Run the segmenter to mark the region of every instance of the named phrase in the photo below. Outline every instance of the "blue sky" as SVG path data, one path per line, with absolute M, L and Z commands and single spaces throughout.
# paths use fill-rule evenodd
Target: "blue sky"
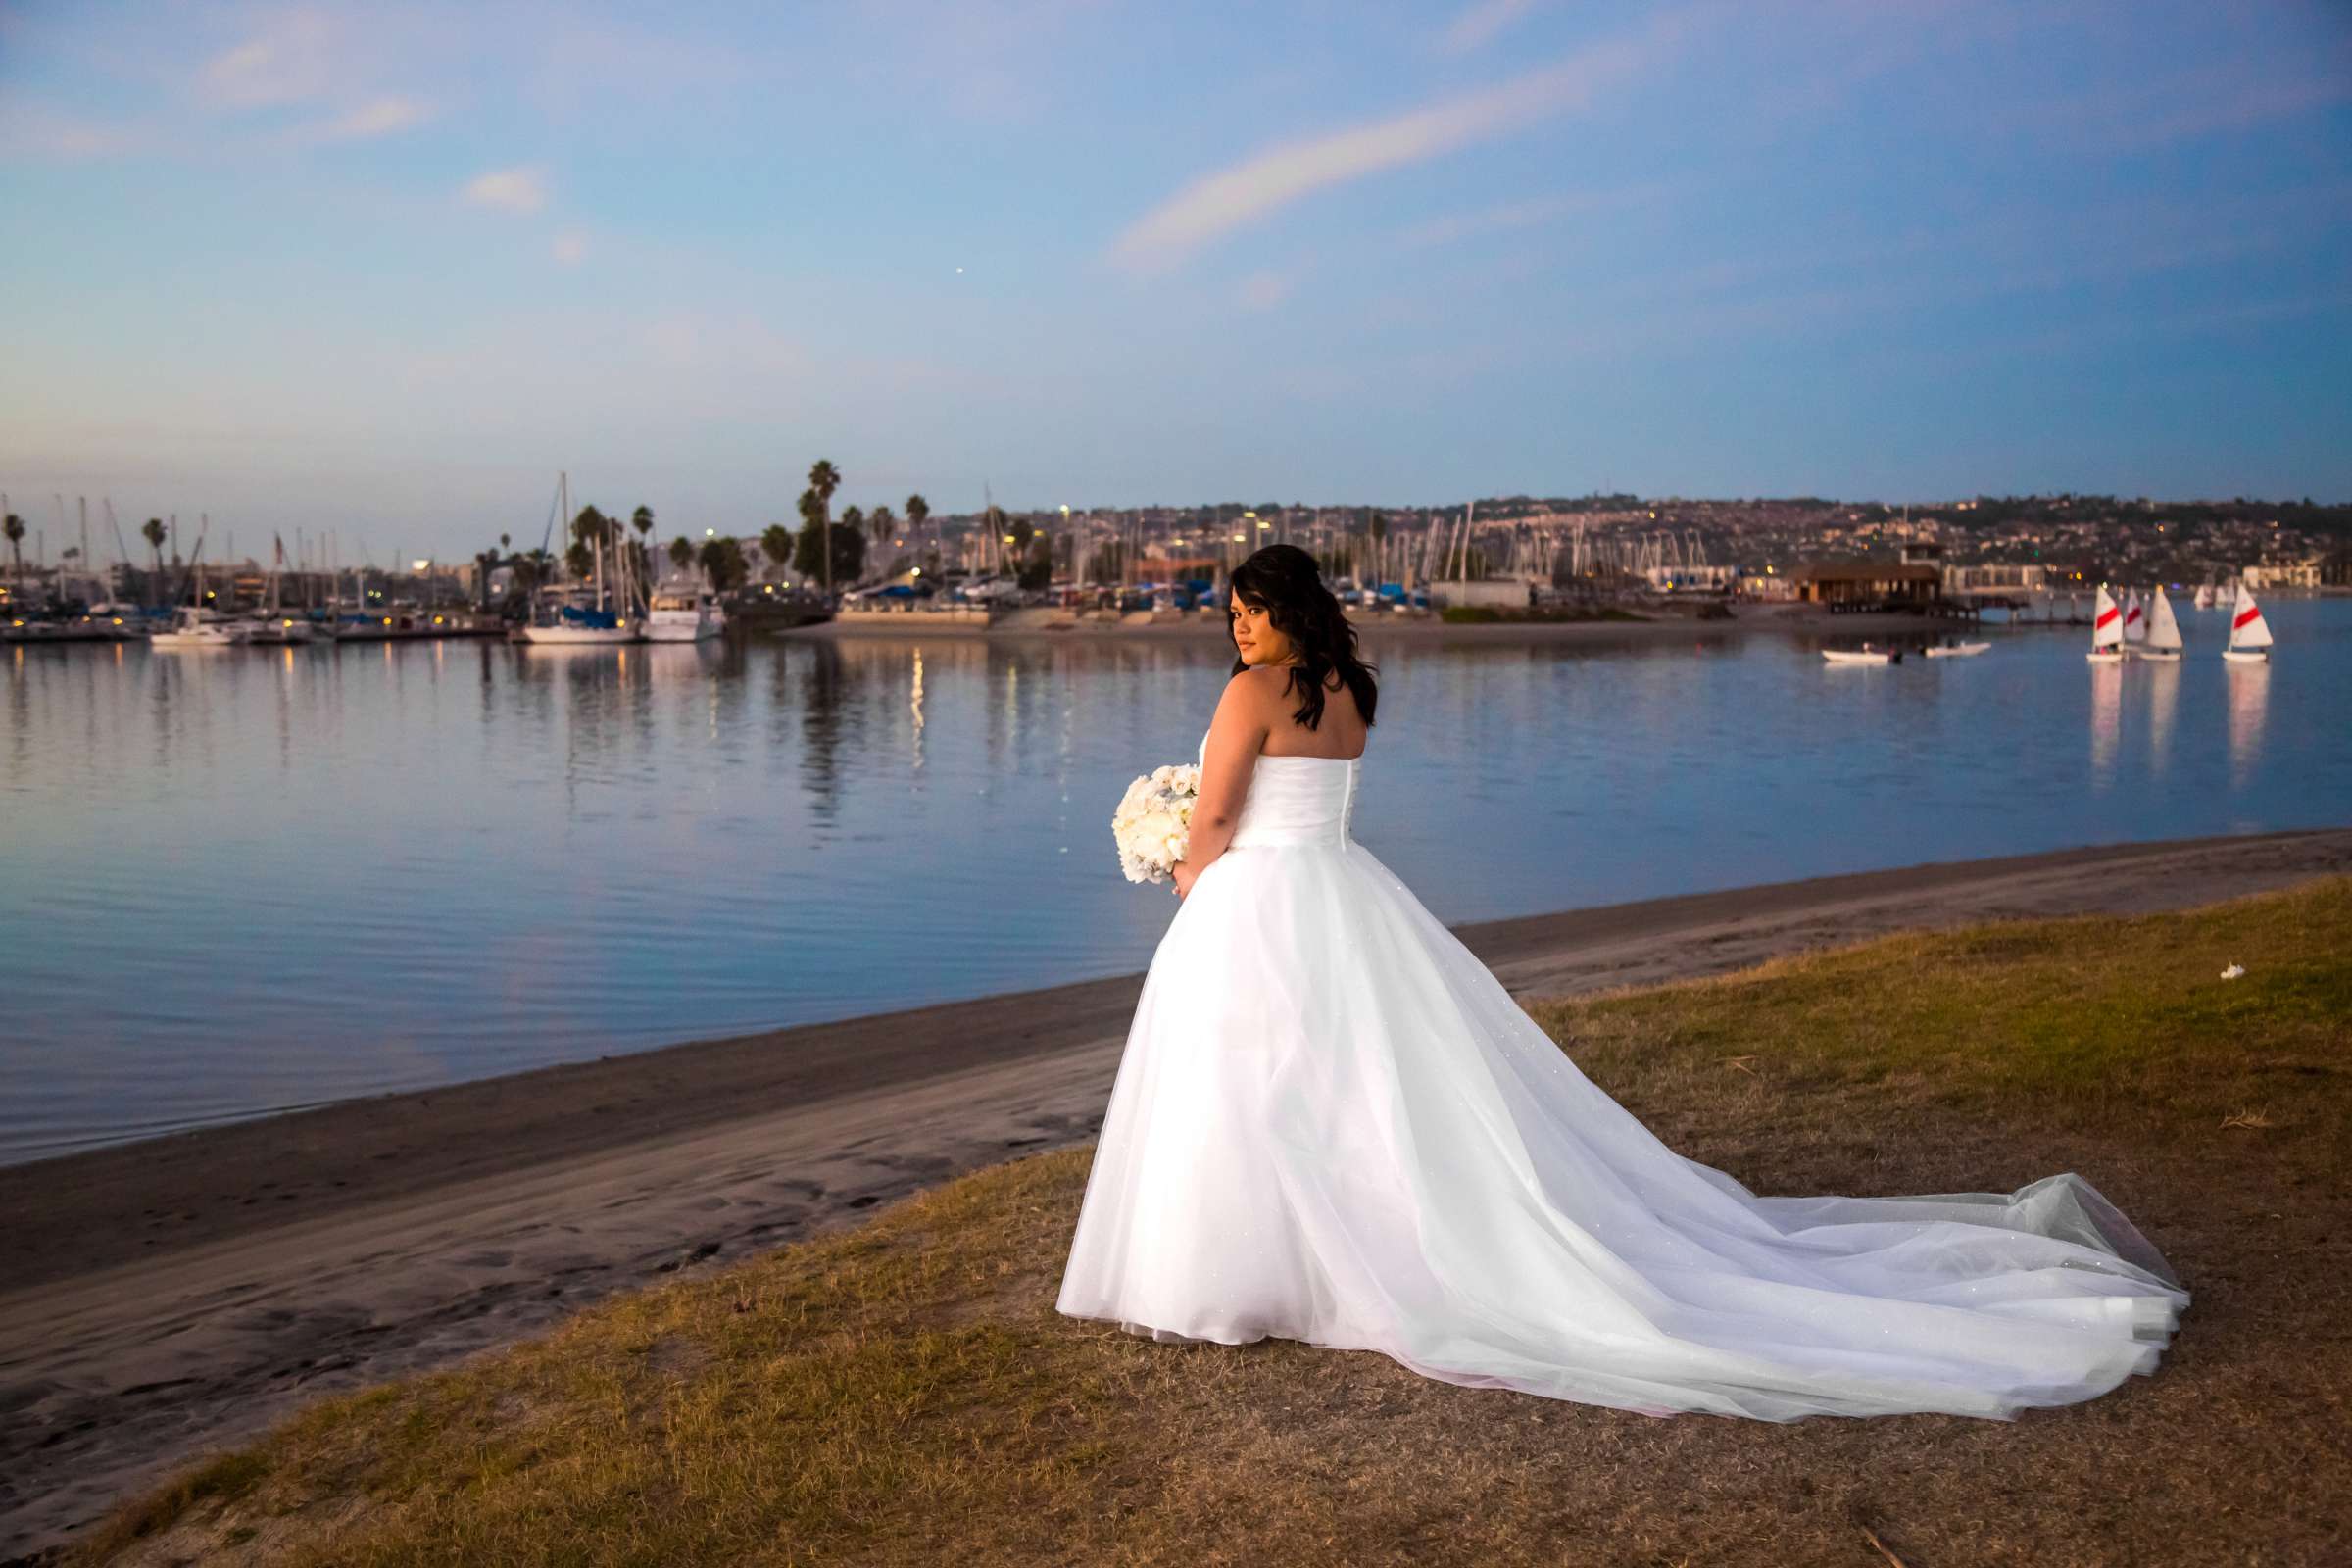
M 1826 494 L 1897 500 L 2035 489 L 2352 499 L 2352 8 L 2339 4 L 1801 3 L 1123 5 L 971 1 L 791 6 L 0 4 L 1 489 L 34 523 L 54 529 L 56 494 L 111 495 L 124 517 L 208 511 L 247 542 L 295 525 L 371 535 L 376 552 L 466 554 L 501 530 L 534 537 L 560 467 L 579 498 L 736 532 L 785 517 L 815 456 L 845 470 L 840 506 L 928 495 L 936 509 L 1171 501 L 1439 502 L 1495 493 Z

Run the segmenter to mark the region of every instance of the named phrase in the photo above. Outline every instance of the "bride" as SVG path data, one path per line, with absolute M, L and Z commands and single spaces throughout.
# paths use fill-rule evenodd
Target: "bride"
M 1932 1411 L 1989 1417 L 2086 1399 L 2154 1367 L 2189 1298 L 2156 1250 L 2084 1179 L 2061 1173 L 2007 1195 L 1758 1197 L 1728 1174 L 1675 1153 L 1580 1071 L 1485 968 L 1348 830 L 1378 692 L 1348 624 L 1305 551 L 1276 544 L 1234 570 L 1228 618 L 1239 659 L 1207 730 L 1177 911 L 1151 963 L 1109 1102 L 1056 1307 L 1160 1340 L 1244 1344 L 1270 1336 L 1383 1353 L 1431 1378 L 1659 1414 L 1699 1411 L 1765 1419 Z

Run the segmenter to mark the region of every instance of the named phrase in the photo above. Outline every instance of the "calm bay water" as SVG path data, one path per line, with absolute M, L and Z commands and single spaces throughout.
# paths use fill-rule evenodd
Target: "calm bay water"
M 184 654 L 134 647 L 7 648 L 0 667 L 0 1162 L 379 1091 L 428 1086 L 669 1043 L 1139 970 L 1177 906 L 1168 889 L 1126 884 L 1109 846 L 1109 810 L 1136 771 L 1193 756 L 1228 665 L 1212 643 L 996 642 L 941 638 L 570 651 L 469 642 Z M 1627 645 L 1379 646 L 1384 699 L 1357 807 L 1356 833 L 1446 921 L 1482 919 L 1859 869 L 2109 842 L 2341 823 L 2352 807 L 2352 601 L 2268 605 L 2280 645 L 2273 668 L 2224 665 L 2220 615 L 2183 613 L 2191 652 L 2178 667 L 2089 668 L 2080 633 L 1997 632 L 1986 656 L 1881 668 L 1828 668 L 1810 642 L 1767 633 Z

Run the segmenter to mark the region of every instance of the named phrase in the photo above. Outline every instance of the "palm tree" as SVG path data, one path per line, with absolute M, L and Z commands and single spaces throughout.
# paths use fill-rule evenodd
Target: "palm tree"
M 919 556 L 920 551 L 919 536 L 929 518 L 931 510 L 927 501 L 919 492 L 908 496 L 905 506 L 905 514 L 910 532 L 917 535 L 918 542 L 916 548 Z M 934 553 L 936 554 L 936 538 L 934 538 Z
M 889 506 L 885 504 L 876 508 L 868 519 L 868 527 L 874 538 L 876 558 L 882 560 L 896 532 L 898 520 Z
M 708 539 L 702 547 L 699 558 L 703 569 L 714 593 L 725 594 L 742 582 L 747 573 L 747 560 L 738 541 L 729 535 Z
M 786 573 L 791 569 L 795 548 L 795 537 L 788 527 L 780 523 L 769 524 L 762 532 L 760 541 L 764 555 L 774 570 Z
M 685 570 L 693 562 L 695 557 L 695 547 L 685 536 L 681 535 L 673 539 L 667 550 L 668 557 L 674 567 L 681 571 Z
M 21 553 L 21 542 L 26 531 L 24 520 L 15 513 L 9 513 L 0 523 L 0 532 L 4 532 L 12 553 L 12 579 L 21 586 L 22 573 Z
M 154 559 L 154 571 L 157 577 L 161 577 L 161 550 L 168 536 L 167 526 L 161 518 L 151 517 L 140 529 L 141 536 L 150 544 Z
M 824 562 L 823 530 L 825 526 L 823 502 L 817 491 L 812 488 L 803 491 L 796 505 L 802 521 L 793 558 L 793 567 L 804 580 L 830 576 Z
M 830 461 L 820 459 L 812 466 L 808 477 L 809 493 L 817 499 L 820 519 L 820 557 L 823 564 L 824 585 L 828 595 L 832 589 L 829 502 L 841 482 L 840 472 Z

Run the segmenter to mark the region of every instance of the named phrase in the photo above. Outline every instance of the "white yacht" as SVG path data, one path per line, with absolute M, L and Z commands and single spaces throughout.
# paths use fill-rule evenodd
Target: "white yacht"
M 178 606 L 171 628 L 154 633 L 149 639 L 150 647 L 172 649 L 192 649 L 239 646 L 251 640 L 252 626 L 248 623 L 228 620 L 201 606 Z
M 723 636 L 726 624 L 725 613 L 716 596 L 708 590 L 689 587 L 664 587 L 654 592 L 645 623 L 645 637 L 651 642 L 695 642 Z

